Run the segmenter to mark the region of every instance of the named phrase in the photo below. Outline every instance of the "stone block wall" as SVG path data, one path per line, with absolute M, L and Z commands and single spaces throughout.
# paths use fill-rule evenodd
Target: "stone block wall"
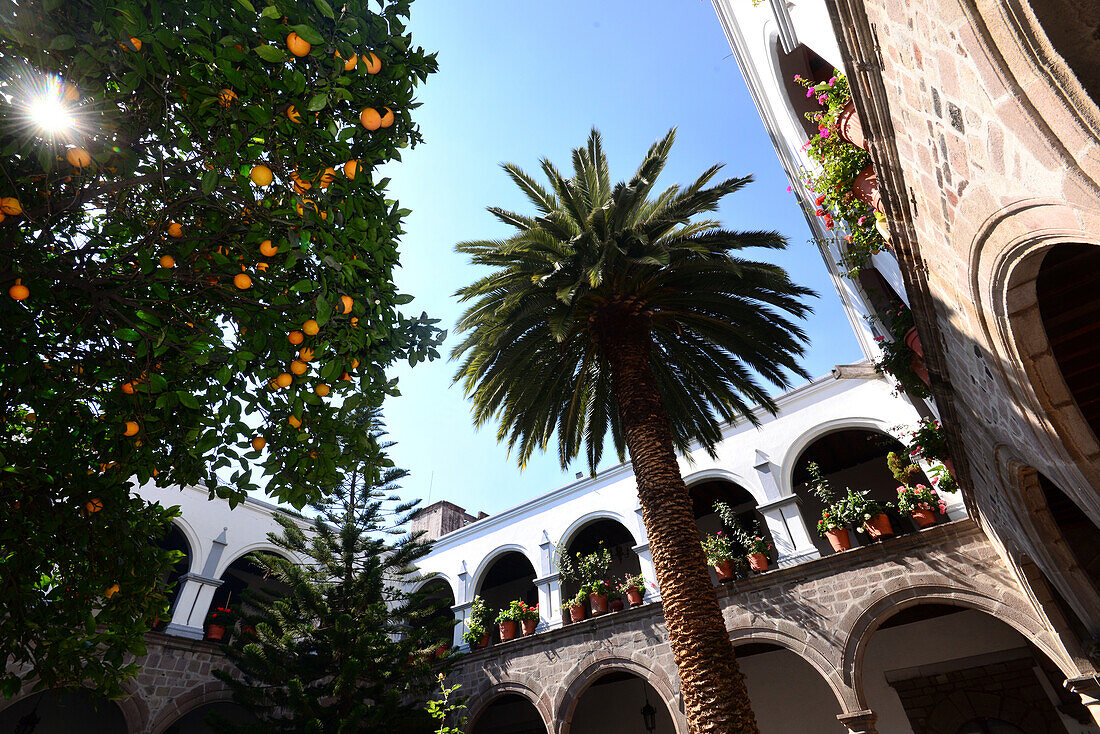
M 881 623 L 902 609 L 921 603 L 949 604 L 983 611 L 1012 626 L 1057 664 L 1067 678 L 1077 674 L 1074 664 L 979 528 L 969 519 L 931 528 L 919 533 L 763 574 L 718 589 L 719 600 L 733 644 L 765 643 L 782 647 L 803 657 L 823 676 L 845 712 L 856 713 L 868 708 L 862 682 L 862 656 L 872 634 Z M 576 701 L 590 682 L 611 669 L 635 673 L 655 687 L 673 715 L 679 733 L 686 734 L 676 672 L 659 603 L 592 619 L 474 652 L 463 659 L 453 676 L 469 699 L 471 722 L 494 698 L 509 692 L 526 697 L 537 709 L 550 734 L 568 734 Z
M 1021 478 L 1026 471 L 1041 470 L 1100 527 L 1100 445 L 1081 415 L 1057 367 L 1039 317 L 1034 282 L 1043 253 L 1058 243 L 1100 244 L 1100 110 L 1051 42 L 1077 15 L 1046 13 L 1044 28 L 1027 3 L 1010 0 L 827 0 L 876 166 L 888 216 L 935 384 L 937 401 L 950 424 L 975 501 L 969 503 L 1014 566 L 1032 559 L 1093 635 L 1100 633 L 1100 607 L 1055 537 L 1039 528 Z M 1080 274 L 1100 287 L 1100 272 Z

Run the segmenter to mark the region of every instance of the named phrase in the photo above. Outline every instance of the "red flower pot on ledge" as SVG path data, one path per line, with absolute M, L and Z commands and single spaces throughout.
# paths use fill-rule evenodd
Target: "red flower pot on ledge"
M 479 640 L 477 647 L 479 648 L 483 648 L 488 646 L 490 640 L 490 636 L 488 632 Z
M 604 594 L 589 594 L 589 600 L 592 614 L 596 615 L 608 612 L 608 597 Z
M 522 635 L 526 636 L 534 634 L 539 620 L 522 620 L 521 626 L 522 628 Z
M 837 120 L 837 128 L 840 137 L 847 142 L 860 148 L 867 149 L 867 143 L 865 135 L 853 101 L 849 100 L 842 110 Z
M 206 628 L 206 639 L 213 641 L 221 641 L 225 636 L 227 629 L 225 625 L 215 624 L 208 624 Z
M 626 594 L 628 603 L 632 607 L 642 604 L 643 594 L 635 588 L 627 591 Z
M 847 550 L 851 548 L 851 538 L 848 528 L 840 528 L 826 531 L 825 535 L 829 541 L 834 552 L 839 552 Z
M 894 532 L 888 516 L 883 513 L 879 513 L 866 521 L 865 526 L 869 536 L 873 539 L 878 539 L 893 536 Z
M 517 621 L 505 621 L 498 623 L 498 625 L 501 641 L 508 641 L 514 639 L 517 633 Z
M 621 599 L 614 599 L 609 602 L 609 610 L 612 612 L 616 612 L 620 611 L 625 607 Z
M 875 210 L 881 210 L 882 206 L 877 177 L 873 165 L 869 164 L 853 179 L 852 190 L 856 199 Z
M 575 623 L 581 621 L 585 618 L 585 608 L 582 603 L 578 605 L 573 605 L 569 608 L 570 620 Z
M 713 566 L 716 572 L 719 581 L 724 581 L 733 580 L 735 577 L 735 568 L 732 560 L 725 560 Z
M 923 509 L 913 509 L 910 514 L 916 524 L 921 528 L 930 527 L 936 523 L 935 513 L 929 510 Z
M 768 561 L 767 556 L 763 553 L 757 552 L 746 556 L 751 570 L 758 573 L 768 570 Z

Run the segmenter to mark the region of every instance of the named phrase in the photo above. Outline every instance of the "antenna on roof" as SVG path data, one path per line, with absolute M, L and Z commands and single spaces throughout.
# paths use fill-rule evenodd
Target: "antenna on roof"
M 428 496 L 427 497 L 426 504 L 430 504 L 432 489 L 434 481 L 434 469 L 430 475 Z

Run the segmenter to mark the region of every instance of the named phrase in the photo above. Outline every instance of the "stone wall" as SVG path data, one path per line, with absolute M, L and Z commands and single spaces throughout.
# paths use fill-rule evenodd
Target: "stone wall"
M 1100 448 L 1059 371 L 1039 316 L 1034 284 L 1042 256 L 1052 246 L 1063 243 L 1100 244 L 1100 110 L 1073 71 L 1054 45 L 1080 14 L 1045 14 L 1042 25 L 1027 3 L 1010 0 L 827 0 L 883 191 L 885 207 L 933 378 L 936 394 L 973 493 L 973 508 L 1014 566 L 1032 559 L 1093 636 L 1100 634 L 1100 603 L 1058 536 L 1040 528 L 1020 477 L 1036 469 L 1050 478 L 1100 527 Z M 1100 283 L 1099 273 L 1081 273 L 1081 277 Z
M 983 611 L 1010 625 L 1052 660 L 1068 678 L 1078 674 L 1075 665 L 1002 562 L 999 555 L 973 521 L 965 520 L 934 527 L 922 532 L 763 574 L 717 589 L 729 633 L 735 644 L 763 643 L 789 649 L 810 663 L 827 682 L 844 711 L 851 715 L 869 708 L 863 689 L 861 660 L 871 636 L 881 623 L 899 611 L 921 603 L 947 604 Z M 516 693 L 527 698 L 537 709 L 551 734 L 568 734 L 576 701 L 591 682 L 611 669 L 635 673 L 652 684 L 672 712 L 679 733 L 686 734 L 675 667 L 658 603 L 584 621 L 475 652 L 464 658 L 453 676 L 468 696 L 472 727 L 486 706 L 503 693 Z

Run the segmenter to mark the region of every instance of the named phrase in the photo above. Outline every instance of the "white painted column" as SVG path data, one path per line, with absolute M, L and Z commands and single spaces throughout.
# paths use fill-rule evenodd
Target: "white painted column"
M 649 543 L 633 546 L 632 550 L 638 557 L 642 575 L 645 580 L 647 588 L 643 601 L 647 603 L 661 600 L 660 593 L 656 578 Z
M 558 572 L 542 577 L 533 580 L 538 590 L 539 598 L 540 621 L 536 631 L 544 631 L 548 629 L 554 629 L 562 626 L 563 622 L 561 606 L 562 601 L 559 576 Z
M 470 647 L 465 644 L 463 638 L 464 633 L 468 630 L 465 620 L 469 619 L 472 601 L 451 606 L 458 624 L 454 626 L 453 643 L 453 647 L 458 650 Z
M 204 635 L 204 623 L 212 601 L 215 590 L 224 582 L 220 579 L 216 579 L 193 573 L 189 573 L 179 577 L 180 589 L 171 621 L 165 628 L 165 633 L 193 639 L 202 639 Z
M 799 498 L 795 495 L 790 495 L 756 507 L 764 517 L 776 547 L 779 567 L 794 565 L 821 556 L 814 544 L 806 524 L 801 515 Z

